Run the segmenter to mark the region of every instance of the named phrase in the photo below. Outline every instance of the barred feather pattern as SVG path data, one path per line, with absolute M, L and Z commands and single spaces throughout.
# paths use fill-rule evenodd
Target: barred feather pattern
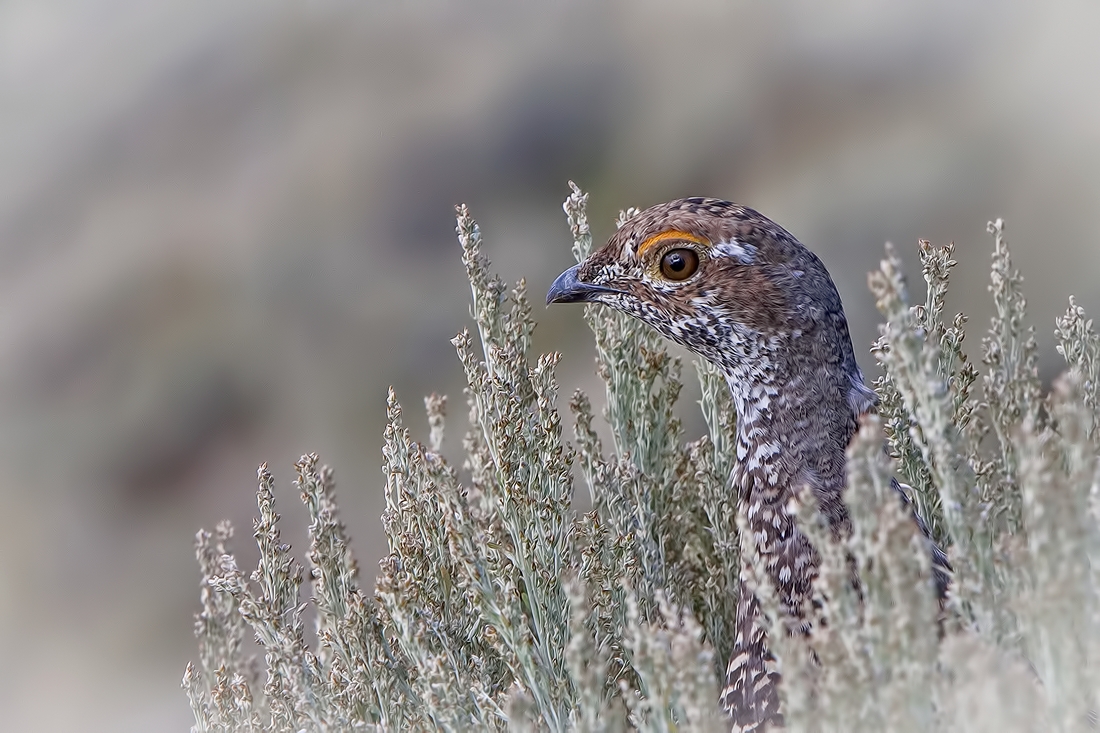
M 736 368 L 728 381 L 739 418 L 734 486 L 738 489 L 738 503 L 753 552 L 757 554 L 778 602 L 778 610 L 788 633 L 808 634 L 813 626 L 811 596 L 820 558 L 790 512 L 791 501 L 804 485 L 811 489 L 835 536 L 846 534 L 851 523 L 842 496 L 845 479 L 845 448 L 857 429 L 857 415 L 850 403 L 866 408 L 873 404 L 865 393 L 826 395 L 808 385 L 808 379 L 791 372 L 777 354 L 754 361 L 754 382 L 748 383 Z M 780 680 L 761 619 L 759 599 L 745 581 L 750 572 L 745 566 L 740 584 L 734 647 L 730 656 L 721 701 L 735 731 L 760 731 L 783 726 L 778 687 Z M 845 380 L 851 390 L 858 390 L 851 380 Z

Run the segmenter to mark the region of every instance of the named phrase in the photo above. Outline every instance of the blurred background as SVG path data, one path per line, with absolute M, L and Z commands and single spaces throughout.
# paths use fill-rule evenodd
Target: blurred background
M 453 203 L 467 202 L 483 228 L 488 255 L 507 280 L 527 276 L 539 323 L 537 348 L 563 351 L 562 391 L 598 390 L 580 308 L 542 309 L 540 299 L 554 276 L 570 263 L 570 237 L 560 208 L 570 178 L 590 192 L 596 239 L 608 237 L 617 210 L 694 194 L 731 198 L 768 213 L 821 255 L 838 282 L 865 370 L 877 320 L 864 280 L 889 239 L 905 251 L 916 296 L 923 294 L 915 254 L 918 237 L 959 247 L 951 308 L 972 313 L 969 353 L 977 358 L 988 315 L 989 219 L 1004 216 L 1042 347 L 1045 380 L 1060 371 L 1052 324 L 1073 292 L 1092 316 L 1100 314 L 1097 206 L 1100 201 L 1100 7 L 1090 2 L 935 1 L 798 3 L 387 3 L 251 0 L 7 0 L 0 8 L 0 438 L 5 469 L 0 475 L 0 726 L 7 730 L 186 731 L 192 719 L 178 680 L 197 651 L 191 629 L 199 594 L 192 535 L 226 517 L 236 522 L 242 565 L 256 561 L 250 535 L 256 465 L 268 460 L 276 473 L 285 537 L 302 553 L 306 523 L 292 484 L 294 459 L 312 450 L 336 468 L 339 499 L 368 583 L 382 552 L 380 448 L 387 385 L 395 385 L 415 433 L 425 436 L 421 397 L 434 390 L 451 394 L 450 451 L 457 449 L 464 422 L 460 369 L 448 339 L 468 324 L 465 281 L 453 232 Z

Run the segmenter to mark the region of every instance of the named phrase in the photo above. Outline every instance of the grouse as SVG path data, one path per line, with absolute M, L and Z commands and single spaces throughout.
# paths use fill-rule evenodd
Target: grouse
M 851 520 L 842 496 L 846 480 L 846 451 L 862 415 L 876 406 L 876 395 L 865 384 L 856 359 L 838 291 L 821 260 L 782 227 L 750 208 L 713 198 L 686 198 L 654 206 L 628 219 L 601 250 L 559 275 L 548 292 L 547 303 L 587 302 L 604 304 L 636 317 L 717 366 L 726 377 L 736 414 L 736 459 L 733 478 L 739 512 L 790 623 L 787 628 L 809 628 L 801 610 L 808 607 L 819 557 L 788 508 L 792 497 L 808 484 L 836 537 L 846 533 Z M 763 731 L 783 724 L 778 695 L 779 673 L 774 670 L 757 598 L 746 589 L 743 559 L 733 647 L 720 700 L 736 731 Z M 934 549 L 937 585 L 942 593 L 946 584 L 946 557 Z

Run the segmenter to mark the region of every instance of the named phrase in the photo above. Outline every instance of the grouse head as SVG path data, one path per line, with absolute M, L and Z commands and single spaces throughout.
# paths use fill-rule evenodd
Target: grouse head
M 725 373 L 736 402 L 751 398 L 752 386 L 766 383 L 810 387 L 813 393 L 841 394 L 857 416 L 873 404 L 873 394 L 866 388 L 854 357 L 848 327 L 837 290 L 822 261 L 782 227 L 750 208 L 713 198 L 686 198 L 654 206 L 630 218 L 610 239 L 604 247 L 559 276 L 548 291 L 547 303 L 578 302 L 602 303 L 636 317 L 719 367 Z

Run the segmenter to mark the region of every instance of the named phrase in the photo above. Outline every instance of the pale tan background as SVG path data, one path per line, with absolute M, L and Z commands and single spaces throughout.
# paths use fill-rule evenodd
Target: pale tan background
M 876 321 L 864 277 L 890 239 L 912 256 L 918 237 L 958 242 L 959 276 L 952 306 L 973 311 L 972 354 L 986 323 L 987 219 L 1004 215 L 1040 333 L 1046 378 L 1056 370 L 1051 324 L 1074 292 L 1094 316 L 1100 313 L 1097 207 L 1100 197 L 1100 12 L 1093 2 L 613 3 L 391 3 L 248 0 L 10 0 L 0 6 L 0 536 L 0 726 L 5 730 L 186 730 L 191 717 L 177 682 L 196 651 L 190 628 L 199 593 L 191 546 L 194 530 L 232 516 L 247 564 L 255 466 L 265 459 L 276 469 L 287 538 L 301 551 L 305 527 L 290 481 L 296 455 L 314 449 L 336 467 L 345 517 L 368 576 L 381 552 L 379 448 L 386 386 L 394 383 L 419 431 L 421 395 L 436 389 L 453 395 L 452 449 L 460 426 L 460 371 L 448 339 L 466 323 L 466 288 L 453 235 L 452 203 L 467 201 L 484 228 L 489 254 L 506 277 L 528 276 L 536 301 L 571 257 L 561 203 L 570 177 L 592 191 L 597 237 L 607 237 L 615 210 L 687 195 L 715 195 L 749 203 L 785 225 L 824 257 L 845 299 L 863 365 Z M 591 383 L 591 347 L 577 308 L 537 309 L 540 349 L 564 349 L 563 391 Z

